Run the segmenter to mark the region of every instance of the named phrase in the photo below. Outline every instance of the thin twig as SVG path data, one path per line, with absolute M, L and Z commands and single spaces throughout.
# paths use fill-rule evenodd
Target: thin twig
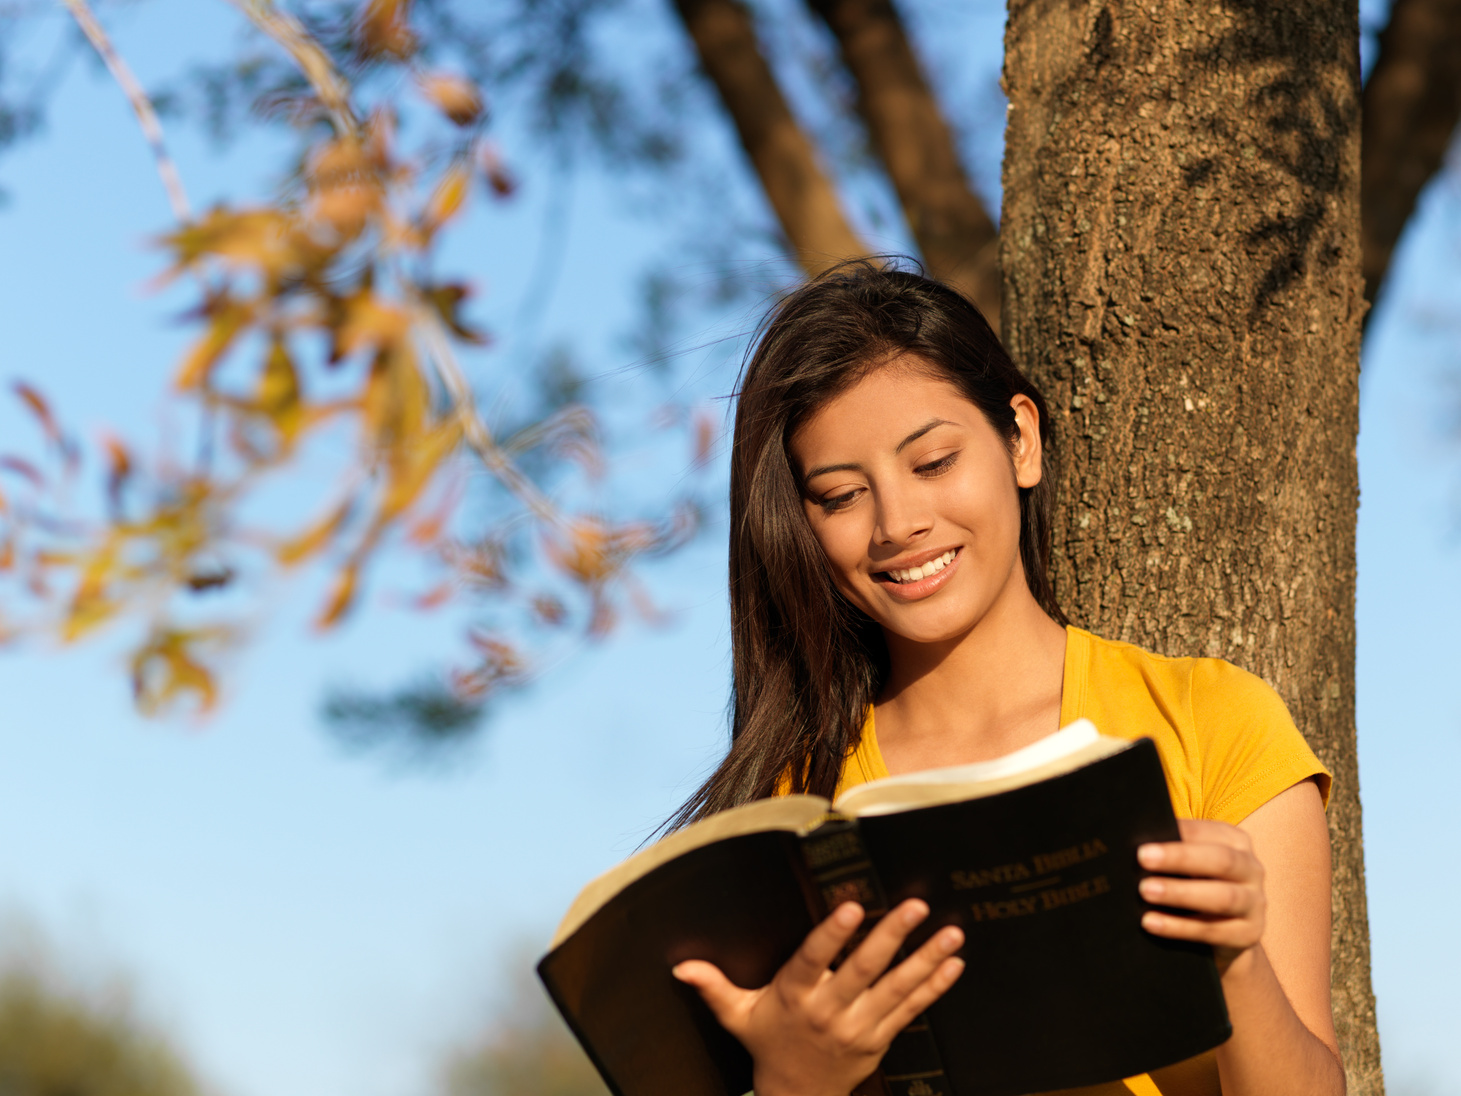
M 291 14 L 276 7 L 271 0 L 231 0 L 256 26 L 288 52 L 313 87 L 321 102 L 330 113 L 340 134 L 353 136 L 359 133 L 360 123 L 349 103 L 349 85 L 337 71 L 324 50 L 303 25 Z
M 556 507 L 531 479 L 520 470 L 494 438 L 479 413 L 469 385 L 456 359 L 439 318 L 429 305 L 418 303 L 414 309 L 417 327 L 431 361 L 451 400 L 468 444 L 494 477 L 525 503 L 538 519 L 550 525 L 561 526 L 565 521 Z
M 125 62 L 112 46 L 105 32 L 84 0 L 60 0 L 68 9 L 85 36 L 101 57 L 115 80 L 126 95 L 155 158 L 156 166 L 176 219 L 183 224 L 191 220 L 190 206 L 176 166 L 167 151 L 160 122 L 150 100 Z

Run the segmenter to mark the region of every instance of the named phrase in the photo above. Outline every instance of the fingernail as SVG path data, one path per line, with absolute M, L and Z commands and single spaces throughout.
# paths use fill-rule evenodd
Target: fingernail
M 672 967 L 671 972 L 673 977 L 683 980 L 682 973 L 682 969 L 685 964 L 681 963 Z
M 948 975 L 949 981 L 953 980 L 963 973 L 966 964 L 963 959 L 955 957 L 944 962 L 950 965 Z
M 1138 860 L 1144 867 L 1153 868 L 1159 866 L 1165 858 L 1165 852 L 1161 845 L 1154 844 L 1142 845 L 1138 850 Z
M 905 924 L 910 927 L 917 925 L 928 915 L 929 907 L 921 901 L 913 900 L 906 904 L 902 917 Z
M 965 936 L 960 929 L 955 926 L 948 926 L 939 935 L 938 944 L 943 950 L 954 951 L 962 945 Z
M 840 926 L 851 927 L 857 924 L 862 914 L 861 907 L 851 901 L 841 905 L 835 913 L 835 919 Z
M 1161 897 L 1166 889 L 1165 883 L 1160 879 L 1152 878 L 1146 878 L 1139 883 L 1139 890 L 1143 897 L 1149 900 L 1155 900 Z
M 1164 919 L 1161 914 L 1149 911 L 1143 914 L 1141 922 L 1143 928 L 1149 931 L 1157 931 L 1161 928 Z

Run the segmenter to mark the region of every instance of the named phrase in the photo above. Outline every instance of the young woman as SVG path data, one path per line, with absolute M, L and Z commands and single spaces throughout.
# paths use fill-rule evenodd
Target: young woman
M 1146 913 L 1143 927 L 1158 936 L 1208 942 L 1215 947 L 1235 1034 L 1223 1047 L 1190 1062 L 1095 1090 L 1114 1096 L 1338 1096 L 1345 1090 L 1329 1003 L 1329 846 L 1322 806 L 1329 780 L 1272 690 L 1250 674 L 1214 659 L 1167 659 L 1068 626 L 1050 584 L 1050 424 L 1041 395 L 1014 367 L 980 313 L 952 289 L 919 276 L 857 262 L 790 293 L 769 317 L 741 382 L 732 454 L 730 583 L 734 668 L 733 734 L 730 754 L 675 820 L 680 823 L 754 799 L 797 790 L 826 795 L 883 775 L 988 759 L 1019 749 L 1086 715 L 1106 734 L 1155 738 L 1181 825 L 1182 841 L 1142 847 L 1143 897 L 1184 914 Z M 708 962 L 686 962 L 675 968 L 754 1057 L 756 1096 L 845 1096 L 874 1073 L 893 1036 L 964 974 L 961 930 L 949 925 L 890 970 L 899 946 L 929 910 L 914 899 L 891 910 L 834 972 L 830 966 L 864 916 L 851 902 L 832 912 L 768 986 L 742 990 Z

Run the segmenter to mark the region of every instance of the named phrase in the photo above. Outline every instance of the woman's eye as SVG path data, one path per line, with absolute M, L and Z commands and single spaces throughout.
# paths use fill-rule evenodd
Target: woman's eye
M 852 502 L 858 493 L 855 489 L 835 496 L 822 498 L 818 500 L 820 506 L 828 512 L 839 510 Z
M 946 471 L 953 466 L 959 455 L 957 451 L 935 461 L 915 467 L 914 471 L 918 474 L 924 476 L 934 476 Z

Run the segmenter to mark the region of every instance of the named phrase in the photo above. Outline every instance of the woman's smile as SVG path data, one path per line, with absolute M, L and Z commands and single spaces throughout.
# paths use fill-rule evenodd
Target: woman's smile
M 901 601 L 914 601 L 923 599 L 940 589 L 952 578 L 962 554 L 962 547 L 957 547 L 941 551 L 920 553 L 919 557 L 873 573 L 874 580 L 880 583 L 887 594 Z

